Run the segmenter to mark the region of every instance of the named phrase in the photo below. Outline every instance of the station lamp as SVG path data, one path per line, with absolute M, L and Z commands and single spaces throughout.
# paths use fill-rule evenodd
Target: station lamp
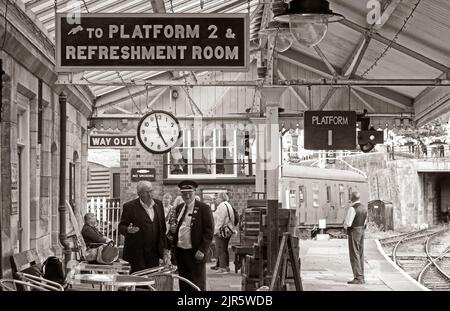
M 289 27 L 289 23 L 274 21 L 270 21 L 267 25 L 267 27 L 263 29 L 259 32 L 262 41 L 271 36 L 275 37 L 274 47 L 277 52 L 283 52 L 287 50 L 291 47 L 294 40 Z
M 300 44 L 310 47 L 317 45 L 325 36 L 328 28 L 328 23 L 336 22 L 345 18 L 342 15 L 335 13 L 330 9 L 328 0 L 291 0 L 288 4 L 281 0 L 275 0 L 272 5 L 275 20 L 282 22 L 289 23 L 289 27 L 292 35 Z

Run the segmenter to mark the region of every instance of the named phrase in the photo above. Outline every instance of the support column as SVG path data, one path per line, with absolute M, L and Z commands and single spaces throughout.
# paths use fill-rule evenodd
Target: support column
M 255 184 L 255 191 L 263 193 L 265 192 L 265 149 L 265 119 L 260 118 L 256 118 L 251 120 L 254 125 L 255 123 L 256 150 L 257 149 L 256 161 Z
M 65 269 L 67 269 L 70 260 L 71 254 L 71 250 L 67 242 L 66 223 L 66 189 L 65 185 L 66 179 L 66 137 L 67 133 L 66 124 L 67 114 L 66 116 L 67 104 L 67 96 L 63 92 L 59 95 L 60 113 L 60 169 L 59 192 L 59 216 L 60 226 L 59 239 L 62 246 L 63 244 L 63 249 Z
M 278 111 L 280 103 L 281 94 L 287 89 L 283 87 L 266 87 L 261 90 L 262 98 L 266 111 L 266 152 L 265 156 L 266 162 L 267 186 L 266 196 L 267 198 L 267 220 L 268 236 L 267 257 L 269 274 L 272 274 L 276 261 L 277 254 L 279 249 L 278 228 L 278 213 L 279 191 L 279 177 L 280 158 L 279 154 L 280 146 L 280 138 L 278 116 Z

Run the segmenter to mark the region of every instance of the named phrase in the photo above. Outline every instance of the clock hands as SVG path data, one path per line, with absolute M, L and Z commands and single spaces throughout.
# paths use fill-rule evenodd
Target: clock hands
M 158 117 L 156 114 L 155 117 L 157 127 L 157 131 L 162 140 L 166 146 L 168 145 L 164 138 L 163 138 L 159 125 L 158 121 Z

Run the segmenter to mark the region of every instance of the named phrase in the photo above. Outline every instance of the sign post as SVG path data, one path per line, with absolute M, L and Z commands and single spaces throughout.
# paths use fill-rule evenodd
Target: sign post
M 57 13 L 56 18 L 56 72 L 70 72 L 88 70 L 119 70 L 213 70 L 247 71 L 249 64 L 249 19 L 247 14 L 156 14 L 134 13 L 82 13 L 77 24 L 63 13 Z
M 356 148 L 356 111 L 305 111 L 304 124 L 304 143 L 305 149 L 314 150 L 351 150 Z

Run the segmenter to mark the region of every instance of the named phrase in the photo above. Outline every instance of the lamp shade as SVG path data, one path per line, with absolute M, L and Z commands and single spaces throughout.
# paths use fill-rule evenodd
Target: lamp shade
M 274 19 L 277 21 L 289 23 L 291 32 L 294 38 L 302 45 L 311 46 L 317 45 L 325 36 L 328 28 L 328 23 L 332 22 L 336 22 L 343 19 L 343 16 L 330 10 L 328 1 L 324 0 L 292 0 L 289 4 L 285 4 L 280 1 L 275 1 L 272 8 L 274 15 Z
M 275 21 L 270 21 L 266 28 L 262 29 L 259 33 L 261 37 L 267 36 L 267 37 L 272 35 L 275 36 L 275 40 L 274 45 L 275 50 L 279 52 L 283 52 L 289 49 L 292 44 L 294 39 L 291 33 L 288 23 L 281 22 Z

